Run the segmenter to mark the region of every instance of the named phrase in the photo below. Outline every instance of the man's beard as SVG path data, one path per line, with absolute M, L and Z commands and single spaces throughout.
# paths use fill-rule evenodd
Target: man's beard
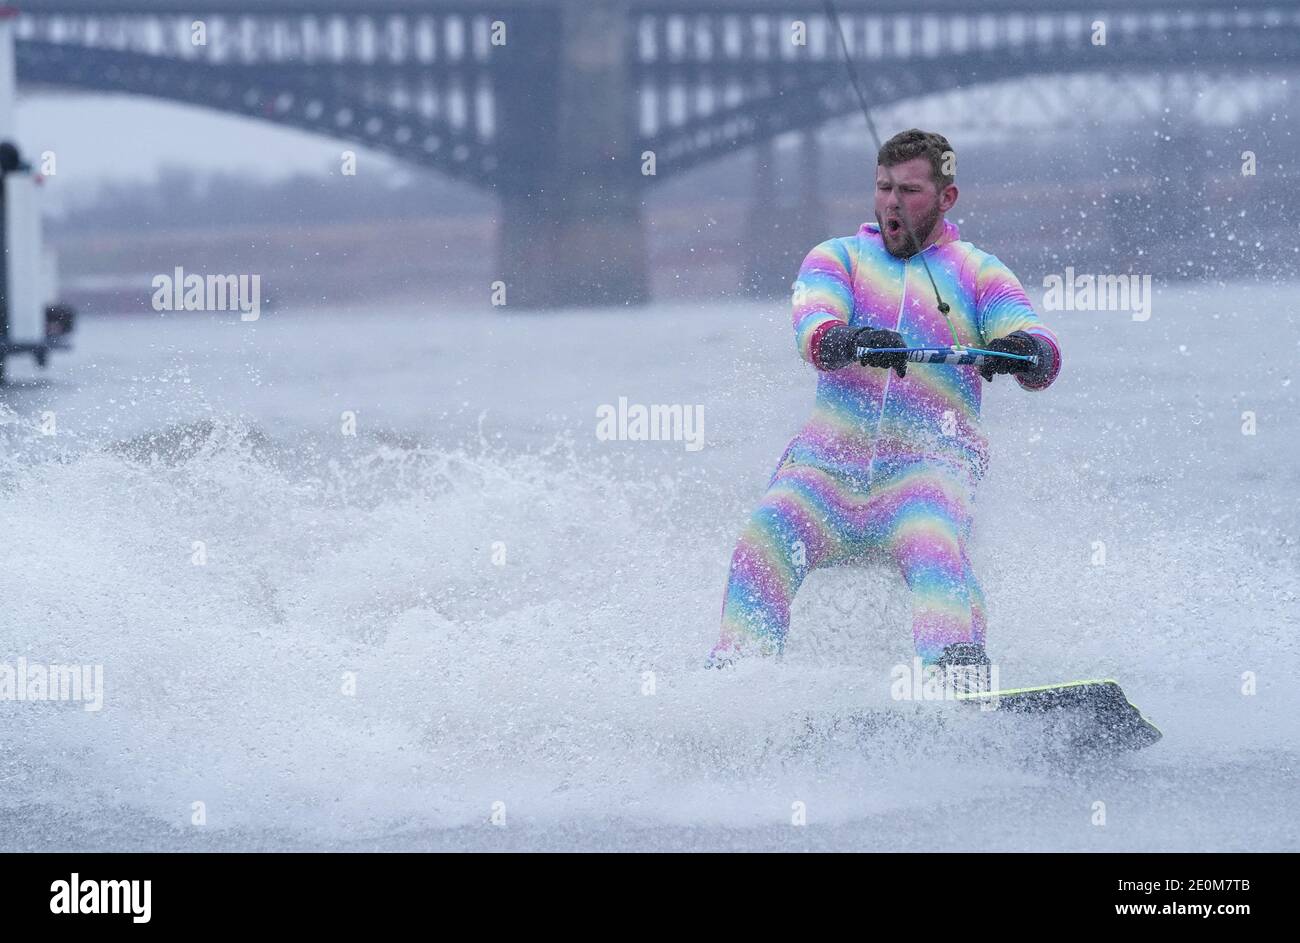
M 921 250 L 920 244 L 934 229 L 942 214 L 936 201 L 931 210 L 914 219 L 906 218 L 905 222 L 911 224 L 911 233 L 904 226 L 901 243 L 898 247 L 891 247 L 889 241 L 883 237 L 887 230 L 884 222 L 877 213 L 877 222 L 882 234 L 882 239 L 888 251 L 896 257 L 904 259 L 909 258 Z M 900 212 L 900 219 L 904 218 Z

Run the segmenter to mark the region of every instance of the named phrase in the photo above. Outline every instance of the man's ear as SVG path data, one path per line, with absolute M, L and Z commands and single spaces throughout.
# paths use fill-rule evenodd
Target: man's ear
M 946 186 L 940 196 L 940 202 L 939 207 L 942 212 L 947 212 L 956 204 L 959 194 L 958 188 L 955 183 Z

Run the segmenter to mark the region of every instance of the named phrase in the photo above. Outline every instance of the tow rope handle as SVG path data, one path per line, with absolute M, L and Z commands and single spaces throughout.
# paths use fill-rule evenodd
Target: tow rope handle
M 904 353 L 908 362 L 921 363 L 984 366 L 991 358 L 998 358 L 1025 361 L 1036 367 L 1040 364 L 1038 355 L 1020 355 L 1004 352 L 968 347 L 930 347 L 876 348 L 861 346 L 856 348 L 855 359 L 860 362 L 867 354 L 880 353 Z

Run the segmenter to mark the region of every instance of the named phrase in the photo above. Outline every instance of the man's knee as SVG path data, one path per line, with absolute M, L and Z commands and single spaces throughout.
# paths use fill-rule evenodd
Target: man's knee
M 913 526 L 902 528 L 895 536 L 892 546 L 892 555 L 905 581 L 914 593 L 969 601 L 968 580 L 969 571 L 958 526 L 948 519 L 940 517 L 917 518 Z

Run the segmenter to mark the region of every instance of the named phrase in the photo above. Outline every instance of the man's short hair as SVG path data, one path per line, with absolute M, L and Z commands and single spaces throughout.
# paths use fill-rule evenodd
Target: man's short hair
M 913 128 L 896 134 L 883 144 L 878 153 L 878 165 L 889 167 L 923 156 L 929 160 L 932 168 L 932 176 L 939 190 L 954 182 L 955 176 L 955 153 L 948 141 L 943 135 Z M 954 173 L 945 173 L 951 169 Z

